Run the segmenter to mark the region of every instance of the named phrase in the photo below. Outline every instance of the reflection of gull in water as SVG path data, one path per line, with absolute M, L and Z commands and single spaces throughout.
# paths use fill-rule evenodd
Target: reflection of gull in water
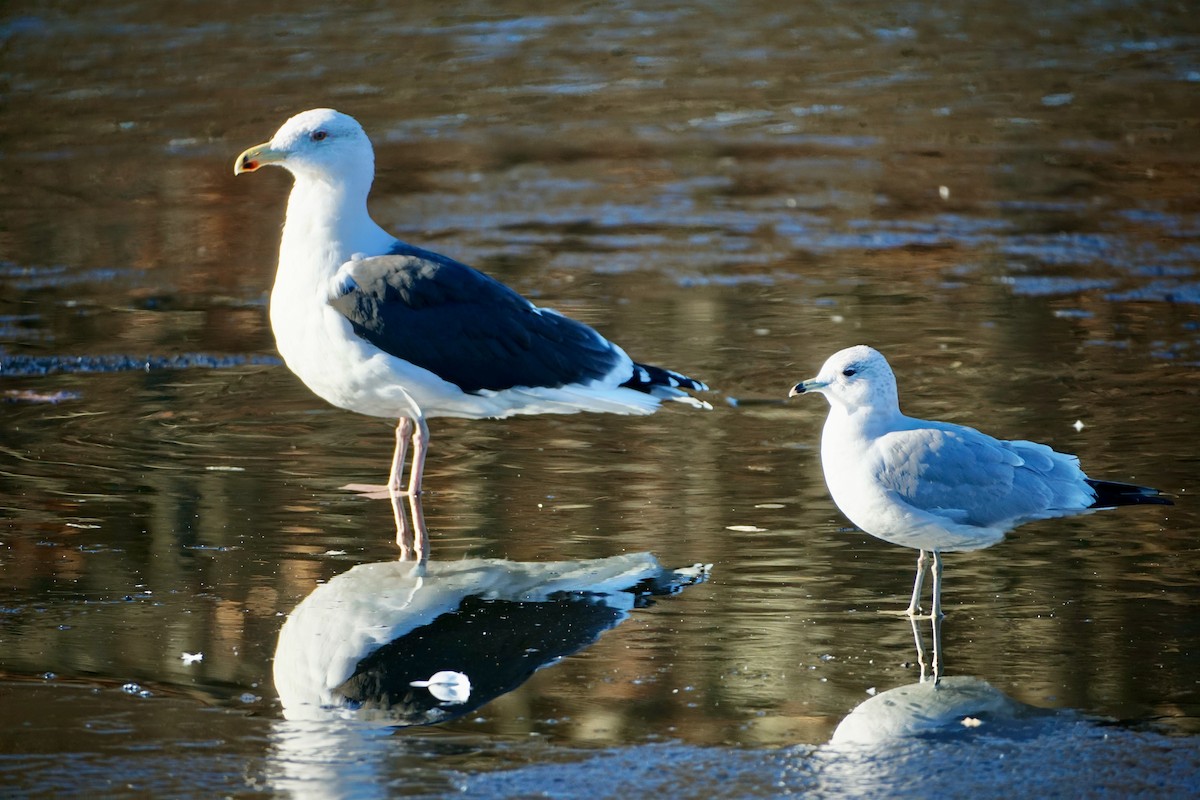
M 960 733 L 977 730 L 992 730 L 999 722 L 1055 713 L 1023 704 L 1009 697 L 981 679 L 963 676 L 942 677 L 941 673 L 943 658 L 941 649 L 943 617 L 935 616 L 931 618 L 933 662 L 929 670 L 928 654 L 915 616 L 909 619 L 914 637 L 920 671 L 920 682 L 894 688 L 872 697 L 855 708 L 839 724 L 830 740 L 831 744 L 871 745 L 916 736 Z
M 986 732 L 998 722 L 1055 713 L 1020 703 L 982 680 L 965 676 L 942 677 L 939 682 L 926 681 L 897 687 L 872 697 L 852 710 L 836 728 L 830 742 L 836 745 L 851 744 L 866 745 L 922 735 L 966 733 L 974 731 Z
M 288 720 L 349 718 L 403 725 L 434 723 L 463 715 L 523 683 L 534 671 L 592 643 L 604 631 L 618 624 L 646 596 L 669 593 L 706 577 L 707 567 L 667 571 L 650 554 L 634 554 L 601 559 L 540 563 L 477 559 L 449 562 L 392 561 L 357 566 L 317 588 L 291 612 L 280 633 L 274 661 L 275 684 Z M 440 674 L 460 673 L 461 680 Z
M 821 438 L 821 460 L 826 481 L 836 505 L 858 528 L 882 540 L 920 550 L 909 615 L 918 614 L 923 580 L 931 552 L 933 583 L 932 615 L 941 615 L 941 552 L 978 550 L 998 543 L 1012 528 L 1032 521 L 1073 515 L 1121 505 L 1172 503 L 1155 489 L 1087 478 L 1076 458 L 1035 442 L 999 440 L 968 427 L 907 417 L 900 412 L 895 376 L 882 353 L 861 344 L 838 352 L 826 361 L 817 377 L 795 385 L 790 394 L 822 393 L 831 405 Z
M 831 738 L 803 768 L 814 768 L 815 778 L 799 787 L 789 781 L 785 796 L 898 798 L 1147 797 L 1196 797 L 1197 765 L 1195 742 L 1132 729 L 1070 709 L 1047 709 L 1023 704 L 977 678 L 954 676 L 936 685 L 929 682 L 899 687 L 863 702 L 842 721 Z

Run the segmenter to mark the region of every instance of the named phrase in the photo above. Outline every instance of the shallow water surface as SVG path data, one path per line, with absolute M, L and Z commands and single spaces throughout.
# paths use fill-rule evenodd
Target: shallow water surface
M 1104 3 L 1065 8 L 995 4 L 617 4 L 580 7 L 409 4 L 363 13 L 304 3 L 260 15 L 221 1 L 161 11 L 152 3 L 15 3 L 0 14 L 0 415 L 0 779 L 5 796 L 170 795 L 604 797 L 656 790 L 674 796 L 1126 794 L 1200 793 L 1200 517 L 1194 507 L 1200 386 L 1200 138 L 1196 123 L 1200 26 L 1186 6 Z M 670 406 L 652 417 L 570 416 L 488 421 L 434 420 L 424 505 L 436 568 L 413 597 L 447 612 L 456 642 L 560 624 L 547 639 L 522 639 L 514 688 L 437 724 L 396 728 L 349 718 L 285 718 L 272 666 L 282 624 L 305 598 L 396 567 L 391 508 L 340 488 L 383 481 L 392 447 L 391 424 L 326 407 L 279 363 L 265 311 L 289 180 L 280 170 L 233 178 L 232 159 L 297 111 L 326 104 L 358 117 L 377 145 L 373 216 L 396 235 L 480 267 L 532 298 L 595 326 L 637 358 L 707 380 L 712 412 Z M 905 410 L 1077 452 L 1091 475 L 1154 485 L 1178 503 L 1027 525 L 990 550 L 946 556 L 945 692 L 926 700 L 906 605 L 916 555 L 853 530 L 827 497 L 817 456 L 824 401 L 784 396 L 837 349 L 863 341 L 885 351 L 897 372 Z M 480 562 L 486 575 L 541 575 L 549 562 L 609 564 L 647 552 L 665 570 L 712 565 L 706 577 L 662 593 L 634 580 L 451 590 L 432 576 Z M 870 717 L 867 702 L 895 690 L 922 725 L 920 732 Z M 835 733 L 852 710 L 874 738 L 847 745 Z M 388 592 L 371 588 L 343 602 L 377 614 Z M 416 618 L 386 618 L 395 633 Z M 313 630 L 352 631 L 336 620 Z

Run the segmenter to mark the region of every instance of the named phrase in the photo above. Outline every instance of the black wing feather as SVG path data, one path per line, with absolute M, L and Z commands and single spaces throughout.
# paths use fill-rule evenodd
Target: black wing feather
M 345 282 L 330 304 L 350 321 L 356 334 L 387 353 L 429 370 L 468 393 L 517 387 L 557 387 L 605 377 L 624 358 L 619 350 L 588 326 L 548 310 L 540 310 L 502 283 L 450 258 L 399 242 L 389 254 L 361 260 L 352 271 L 357 280 Z
M 1096 498 L 1091 507 L 1101 509 L 1130 505 L 1147 504 L 1174 505 L 1172 499 L 1158 490 L 1148 487 L 1119 482 L 1101 480 L 1085 479 L 1096 493 Z

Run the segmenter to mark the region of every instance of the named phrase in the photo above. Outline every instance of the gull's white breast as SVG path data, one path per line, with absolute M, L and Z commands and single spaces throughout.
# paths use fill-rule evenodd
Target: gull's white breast
M 871 535 L 890 543 L 917 549 L 949 552 L 982 549 L 1003 540 L 1005 530 L 958 523 L 949 515 L 915 507 L 886 487 L 879 479 L 883 460 L 890 456 L 880 448 L 880 437 L 868 434 L 845 415 L 834 412 L 827 419 L 822 438 L 822 464 L 826 482 L 835 504 L 855 525 Z

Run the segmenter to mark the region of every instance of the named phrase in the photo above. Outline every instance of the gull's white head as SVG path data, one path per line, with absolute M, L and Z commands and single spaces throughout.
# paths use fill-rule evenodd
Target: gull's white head
M 864 345 L 858 345 L 840 351 L 829 357 L 815 378 L 798 383 L 791 389 L 789 396 L 814 392 L 823 394 L 832 406 L 840 407 L 850 414 L 866 409 L 898 412 L 898 395 L 895 377 L 885 357 L 875 349 Z
M 374 158 L 372 145 L 364 130 L 354 118 L 331 109 L 322 108 L 302 112 L 287 120 L 270 141 L 248 149 L 239 155 L 234 166 L 234 175 L 255 171 L 264 166 L 273 165 L 284 167 L 298 178 L 314 179 L 327 183 L 365 182 L 368 189 L 374 175 Z

